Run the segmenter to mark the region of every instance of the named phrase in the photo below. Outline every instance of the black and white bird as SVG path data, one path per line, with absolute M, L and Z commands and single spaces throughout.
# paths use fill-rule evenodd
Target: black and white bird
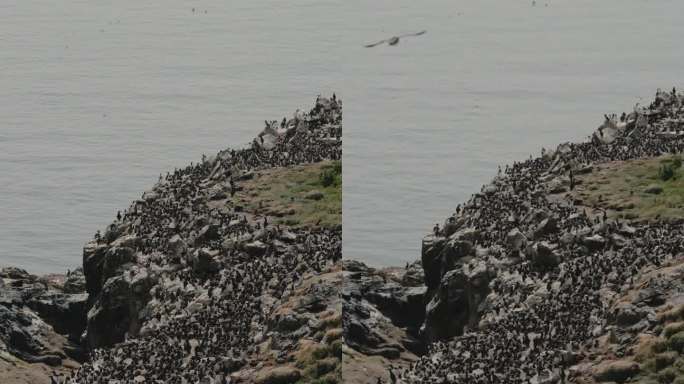
M 416 33 L 403 34 L 403 35 L 396 36 L 373 43 L 365 45 L 366 48 L 374 47 L 381 44 L 385 43 L 385 42 L 392 46 L 397 45 L 402 37 L 417 36 L 423 35 L 428 31 L 424 30 Z

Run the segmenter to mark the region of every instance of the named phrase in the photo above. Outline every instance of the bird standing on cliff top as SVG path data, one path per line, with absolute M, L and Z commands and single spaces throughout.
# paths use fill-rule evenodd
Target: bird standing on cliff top
M 415 36 L 419 36 L 424 34 L 428 31 L 424 30 L 416 33 L 403 34 L 403 35 L 396 36 L 373 43 L 365 45 L 366 48 L 374 47 L 378 45 L 382 44 L 386 42 L 390 45 L 393 46 L 398 44 L 400 39 L 400 38 L 404 37 Z

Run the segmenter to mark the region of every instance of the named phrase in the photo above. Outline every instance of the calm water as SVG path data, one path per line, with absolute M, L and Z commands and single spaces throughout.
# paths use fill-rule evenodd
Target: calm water
M 542 0 L 533 9 L 530 1 L 376 1 L 352 22 L 343 40 L 350 45 L 343 68 L 349 86 L 345 91 L 344 257 L 362 259 L 376 265 L 397 264 L 419 258 L 421 237 L 496 174 L 497 165 L 527 158 L 532 153 L 538 154 L 542 146 L 555 147 L 561 141 L 582 139 L 602 122 L 603 114 L 631 109 L 641 96 L 650 100 L 657 87 L 684 86 L 684 52 L 682 48 L 684 1 L 571 0 L 550 2 L 547 8 Z M 427 35 L 402 41 L 395 47 L 384 46 L 366 50 L 352 42 L 427 28 Z
M 280 1 L 245 1 L 238 5 L 231 1 L 113 1 L 0 1 L 0 263 L 22 266 L 34 272 L 62 271 L 80 264 L 82 246 L 98 228 L 104 228 L 116 214 L 155 182 L 159 173 L 183 166 L 228 146 L 243 146 L 263 127 L 263 120 L 291 115 L 296 108 L 310 107 L 318 93 L 328 94 L 337 89 L 341 72 L 339 56 L 334 53 L 339 30 L 325 28 L 338 22 L 330 6 L 320 1 L 299 1 L 285 8 Z
M 683 53 L 678 37 L 684 35 L 684 3 L 673 1 L 581 0 L 555 1 L 531 7 L 529 1 L 443 1 L 417 2 L 409 0 L 281 1 L 146 1 L 119 0 L 114 2 L 30 0 L 0 3 L 0 217 L 0 264 L 20 265 L 35 273 L 60 271 L 80 264 L 82 244 L 155 181 L 158 174 L 199 159 L 201 154 L 247 143 L 266 118 L 277 118 L 310 105 L 317 94 L 336 92 L 344 98 L 344 255 L 378 265 L 402 263 L 419 257 L 420 237 L 495 174 L 497 165 L 519 159 L 565 140 L 577 140 L 590 133 L 605 113 L 627 110 L 642 97 L 649 99 L 656 88 L 682 84 Z M 363 44 L 395 34 L 428 29 L 425 36 L 404 39 L 395 47 L 362 48 Z

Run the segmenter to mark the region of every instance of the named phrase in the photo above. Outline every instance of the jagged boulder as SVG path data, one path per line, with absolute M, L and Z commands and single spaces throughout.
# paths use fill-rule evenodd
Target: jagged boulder
M 108 245 L 111 247 L 125 247 L 135 249 L 140 246 L 142 242 L 141 238 L 134 235 L 125 235 L 118 238 Z
M 68 345 L 55 345 L 58 338 L 57 332 L 68 335 L 72 341 L 77 340 L 85 326 L 85 308 L 88 294 L 65 294 L 59 286 L 48 282 L 49 280 L 30 274 L 23 270 L 15 268 L 7 268 L 0 271 L 0 354 L 9 359 L 17 358 L 29 363 L 43 363 L 53 366 L 60 365 L 65 354 L 54 352 L 62 348 L 68 354 Z
M 532 247 L 529 247 L 526 253 L 532 262 L 532 264 L 540 268 L 553 268 L 557 266 L 561 261 L 560 256 L 555 249 L 556 247 L 552 245 L 547 242 L 542 241 L 542 242 L 535 243 Z
M 446 273 L 443 277 L 438 290 L 432 294 L 425 311 L 425 321 L 422 327 L 423 335 L 428 342 L 432 342 L 445 339 L 462 334 L 465 327 L 475 327 L 479 321 L 479 305 L 484 302 L 489 292 L 490 271 L 484 262 L 479 262 L 473 264 L 463 265 Z
M 68 335 L 71 340 L 78 341 L 78 340 L 86 325 L 86 313 L 88 297 L 87 293 L 75 294 L 66 294 L 54 292 L 47 292 L 27 301 L 27 305 L 39 314 L 41 318 L 49 324 L 59 333 Z
M 550 234 L 557 233 L 559 229 L 557 224 L 557 220 L 553 217 L 548 217 L 543 220 L 537 225 L 535 227 L 532 232 L 532 239 L 539 239 L 545 236 Z
M 216 250 L 212 250 L 208 248 L 201 248 L 193 252 L 191 262 L 193 272 L 200 274 L 212 273 L 217 272 L 220 266 L 219 263 L 214 259 L 220 252 Z
M 256 241 L 244 244 L 244 250 L 249 254 L 256 257 L 264 255 L 268 249 L 268 245 L 258 240 Z
M 441 278 L 439 264 L 439 257 L 446 242 L 446 238 L 429 235 L 422 240 L 421 263 L 425 272 L 425 284 L 429 289 L 433 289 L 439 286 L 439 283 Z
M 459 240 L 463 241 L 476 242 L 480 237 L 480 232 L 477 228 L 467 227 L 466 228 L 462 228 L 455 232 L 449 236 L 449 240 Z
M 517 250 L 523 249 L 527 243 L 527 239 L 523 233 L 517 228 L 514 228 L 510 231 L 509 231 L 506 237 L 506 244 L 510 249 Z
M 614 316 L 616 321 L 619 326 L 626 327 L 635 324 L 644 318 L 648 315 L 648 310 L 645 308 L 638 307 L 629 303 L 621 303 L 616 306 L 614 312 Z
M 102 275 L 102 268 L 107 250 L 109 249 L 107 245 L 91 241 L 84 246 L 83 253 L 83 267 L 86 283 L 86 290 L 90 295 L 95 296 L 99 293 L 103 282 Z
M 403 326 L 418 328 L 423 320 L 425 308 L 425 297 L 427 290 L 426 286 L 418 287 L 405 287 L 393 281 L 389 281 L 381 284 L 378 281 L 360 282 L 364 291 L 364 298 L 376 305 L 379 310 L 388 317 L 393 319 L 396 324 Z
M 620 130 L 616 122 L 612 119 L 606 119 L 602 125 L 598 127 L 596 131 L 593 135 L 593 140 L 596 140 L 604 144 L 609 144 L 613 142 L 617 137 L 620 131 Z
M 423 244 L 422 264 L 425 275 L 425 279 L 428 290 L 432 290 L 438 287 L 443 276 L 448 272 L 456 268 L 463 258 L 470 256 L 474 256 L 476 251 L 474 243 L 480 236 L 479 232 L 473 228 L 465 228 L 453 233 L 446 241 L 443 237 L 428 236 L 424 239 Z
M 444 224 L 442 228 L 442 234 L 445 238 L 450 236 L 463 226 L 465 220 L 461 217 L 456 217 L 452 216 L 447 219 Z
M 171 258 L 177 261 L 181 259 L 187 250 L 188 246 L 184 239 L 180 235 L 176 234 L 168 241 L 168 251 L 170 254 Z
M 92 297 L 96 297 L 106 280 L 119 272 L 119 268 L 126 264 L 135 261 L 135 249 L 122 244 L 133 245 L 130 238 L 125 241 L 121 241 L 120 246 L 109 246 L 92 242 L 88 243 L 84 248 L 83 255 L 83 272 L 85 276 L 86 290 Z
M 5 267 L 0 270 L 0 278 L 5 278 L 19 280 L 29 280 L 33 278 L 26 270 L 14 267 Z
M 198 233 L 196 237 L 194 242 L 195 246 L 201 245 L 213 240 L 218 240 L 220 236 L 220 226 L 213 224 L 209 224 L 202 227 Z
M 65 280 L 63 287 L 63 291 L 66 293 L 81 293 L 86 292 L 86 279 L 82 269 L 80 267 L 68 274 Z
M 606 243 L 605 239 L 600 235 L 596 234 L 592 236 L 587 236 L 582 239 L 582 243 L 591 251 L 595 251 L 598 250 L 603 249 Z
M 135 261 L 135 249 L 128 247 L 111 247 L 106 252 L 102 267 L 102 282 L 106 281 L 107 279 L 120 273 L 121 272 L 120 268 L 127 264 Z
M 402 282 L 404 286 L 413 287 L 420 287 L 424 286 L 425 274 L 422 265 L 417 261 L 410 264 L 402 277 Z
M 122 274 L 107 280 L 93 306 L 87 314 L 87 341 L 91 349 L 109 346 L 124 340 L 126 334 L 136 335 L 140 328 L 141 324 L 139 313 L 146 305 L 150 298 L 150 290 L 157 280 L 143 268 L 135 268 L 126 271 Z

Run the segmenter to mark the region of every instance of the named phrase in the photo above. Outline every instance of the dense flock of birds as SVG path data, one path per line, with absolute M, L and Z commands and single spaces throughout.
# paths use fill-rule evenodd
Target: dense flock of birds
M 87 363 L 71 376 L 51 378 L 54 383 L 198 383 L 222 384 L 230 382 L 229 373 L 247 364 L 258 352 L 258 344 L 265 339 L 266 320 L 275 302 L 289 294 L 307 273 L 318 273 L 341 258 L 341 228 L 294 229 L 268 223 L 268 217 L 256 217 L 231 206 L 231 199 L 245 175 L 254 170 L 341 159 L 342 150 L 341 131 L 342 103 L 334 94 L 332 98 L 318 98 L 313 109 L 307 113 L 296 112 L 294 118 L 268 122 L 264 130 L 246 149 L 222 151 L 214 157 L 160 177 L 154 188 L 124 211 L 102 236 L 98 231 L 93 242 L 97 244 L 107 244 L 125 235 L 137 237 L 136 263 L 126 271 L 130 276 L 154 274 L 157 282 L 151 289 L 139 335 L 129 335 L 126 340 L 113 346 L 93 350 Z M 213 256 L 214 268 L 199 269 L 187 260 L 191 245 Z M 232 243 L 246 243 L 258 244 L 257 249 L 225 246 Z M 224 200 L 223 209 L 213 203 Z
M 480 329 L 465 329 L 462 335 L 432 344 L 427 354 L 409 368 L 399 373 L 398 383 L 521 383 L 568 382 L 571 378 L 568 368 L 578 354 L 592 348 L 605 325 L 609 305 L 598 293 L 603 287 L 618 292 L 629 287 L 639 270 L 648 265 L 657 266 L 683 251 L 684 233 L 681 225 L 663 222 L 631 226 L 600 214 L 594 215 L 584 207 L 575 206 L 568 194 L 565 199 L 549 199 L 548 177 L 574 178 L 572 173 L 599 163 L 681 153 L 684 149 L 679 120 L 684 116 L 684 97 L 673 90 L 669 92 L 658 91 L 654 102 L 647 107 L 635 107 L 634 113 L 606 117 L 606 125 L 616 128 L 614 138 L 607 140 L 602 129 L 584 143 L 560 145 L 556 151 L 505 167 L 489 186 L 485 186 L 447 220 L 444 227 L 474 228 L 480 236 L 476 245 L 489 250 L 479 259 L 494 269 L 501 260 L 523 256 L 520 263 L 501 269 L 489 285 L 490 294 L 483 312 Z M 536 241 L 545 241 L 560 257 L 560 264 L 550 267 L 539 266 L 525 260 L 523 245 L 506 240 L 516 228 L 523 234 L 538 231 Z M 438 227 L 434 230 L 436 239 L 447 234 Z M 551 218 L 545 222 L 547 231 L 539 231 L 540 221 Z

